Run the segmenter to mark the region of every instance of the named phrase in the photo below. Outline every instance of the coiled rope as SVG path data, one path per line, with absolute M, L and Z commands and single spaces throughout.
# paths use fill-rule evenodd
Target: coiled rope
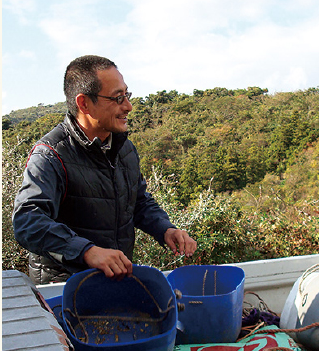
M 253 333 L 253 334 L 272 333 L 277 333 L 281 332 L 286 333 L 298 333 L 317 327 L 319 327 L 319 322 L 315 322 L 307 326 L 299 328 L 293 329 L 275 329 L 259 330 Z
M 307 330 L 314 328 L 319 327 L 319 322 L 315 322 L 307 326 L 298 328 L 290 329 L 282 329 L 278 328 L 274 329 L 270 329 L 258 330 L 260 328 L 266 325 L 265 324 L 264 322 L 261 322 L 252 330 L 246 335 L 243 337 L 237 340 L 237 342 L 242 340 L 252 335 L 258 334 L 271 333 L 273 333 L 271 334 L 283 332 L 281 333 L 300 333 Z M 267 311 L 276 316 L 278 315 L 275 312 L 271 311 L 263 299 L 261 299 L 259 295 L 254 292 L 250 291 L 248 291 L 244 293 L 246 294 L 250 294 L 254 295 L 259 299 L 260 303 L 261 310 Z M 303 275 L 302 281 L 311 273 L 314 271 L 319 269 L 319 264 L 316 264 L 308 269 Z M 244 308 L 243 312 L 247 315 L 248 310 Z M 299 288 L 300 290 L 301 283 L 299 284 Z M 243 327 L 242 330 L 245 330 L 245 327 Z M 246 327 L 249 328 L 251 327 Z

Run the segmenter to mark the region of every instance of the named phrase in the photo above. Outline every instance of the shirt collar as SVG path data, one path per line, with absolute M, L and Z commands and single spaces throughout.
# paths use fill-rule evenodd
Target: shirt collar
M 112 143 L 112 133 L 110 133 L 109 137 L 102 143 L 101 148 L 104 151 L 111 149 Z
M 76 119 L 73 120 L 77 127 L 78 131 L 80 131 L 83 140 L 84 138 L 88 145 L 90 145 L 92 143 L 97 139 L 99 139 L 99 143 L 102 150 L 103 151 L 110 150 L 112 145 L 112 133 L 110 133 L 109 137 L 102 142 L 101 141 L 98 137 L 94 138 L 94 140 L 92 141 L 90 141 L 86 134 L 84 132 L 80 127 Z

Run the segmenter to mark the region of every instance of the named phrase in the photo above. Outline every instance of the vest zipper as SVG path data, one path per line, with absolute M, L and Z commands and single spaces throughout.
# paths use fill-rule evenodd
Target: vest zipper
M 108 162 L 111 169 L 112 179 L 115 196 L 115 220 L 114 235 L 114 239 L 115 249 L 117 249 L 118 251 L 119 247 L 117 237 L 118 226 L 119 208 L 119 196 L 116 181 L 116 177 L 115 173 L 117 162 L 117 157 L 115 158 L 114 167 L 111 162 L 105 154 L 104 155 Z
M 128 198 L 127 200 L 126 211 L 128 211 L 129 206 L 132 195 L 132 187 L 130 187 L 129 181 L 128 170 L 126 169 L 124 169 L 123 172 L 125 180 L 127 187 L 127 194 Z

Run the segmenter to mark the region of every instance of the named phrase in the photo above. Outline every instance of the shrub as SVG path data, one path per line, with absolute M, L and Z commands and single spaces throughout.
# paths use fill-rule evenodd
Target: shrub
M 25 166 L 25 157 L 23 157 L 19 151 L 19 146 L 25 141 L 18 139 L 18 143 L 12 146 L 6 142 L 2 148 L 2 269 L 16 269 L 26 273 L 28 268 L 27 259 L 28 255 L 27 251 L 20 246 L 16 241 L 14 237 L 13 229 L 11 220 L 14 202 L 14 199 L 21 184 L 23 170 Z
M 193 257 L 189 258 L 182 256 L 174 256 L 145 234 L 139 231 L 137 234 L 135 251 L 133 259 L 135 263 L 152 265 L 162 270 L 169 270 L 187 264 L 217 264 L 235 262 L 239 262 L 244 258 L 247 260 L 258 258 L 259 254 L 256 250 L 252 249 L 254 241 L 250 222 L 244 215 L 236 204 L 232 202 L 230 196 L 224 195 L 220 195 L 216 196 L 209 190 L 202 192 L 197 199 L 192 202 L 187 208 L 181 207 L 181 203 L 174 202 L 174 194 L 172 197 L 173 201 L 169 202 L 170 206 L 167 206 L 167 202 L 163 204 L 162 200 L 168 200 L 167 195 L 169 192 L 162 189 L 170 188 L 173 195 L 174 191 L 169 185 L 167 179 L 153 171 L 153 181 L 150 182 L 150 188 L 156 192 L 152 193 L 159 203 L 165 208 L 174 224 L 178 227 L 185 230 L 196 239 L 198 247 Z

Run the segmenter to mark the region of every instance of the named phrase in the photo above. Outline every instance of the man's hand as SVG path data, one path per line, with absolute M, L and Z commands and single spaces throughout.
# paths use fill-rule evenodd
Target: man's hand
M 93 246 L 84 253 L 84 261 L 92 268 L 97 268 L 103 271 L 107 277 L 113 277 L 119 280 L 123 278 L 124 276 L 128 276 L 132 274 L 132 262 L 125 256 L 123 252 L 119 250 L 109 249 L 102 248 L 97 246 Z
M 178 248 L 181 255 L 185 254 L 188 257 L 192 256 L 195 251 L 197 247 L 197 245 L 196 241 L 191 238 L 187 233 L 186 231 L 178 229 L 170 228 L 165 232 L 164 236 L 164 240 L 166 244 L 170 247 L 174 254 L 178 254 Z

